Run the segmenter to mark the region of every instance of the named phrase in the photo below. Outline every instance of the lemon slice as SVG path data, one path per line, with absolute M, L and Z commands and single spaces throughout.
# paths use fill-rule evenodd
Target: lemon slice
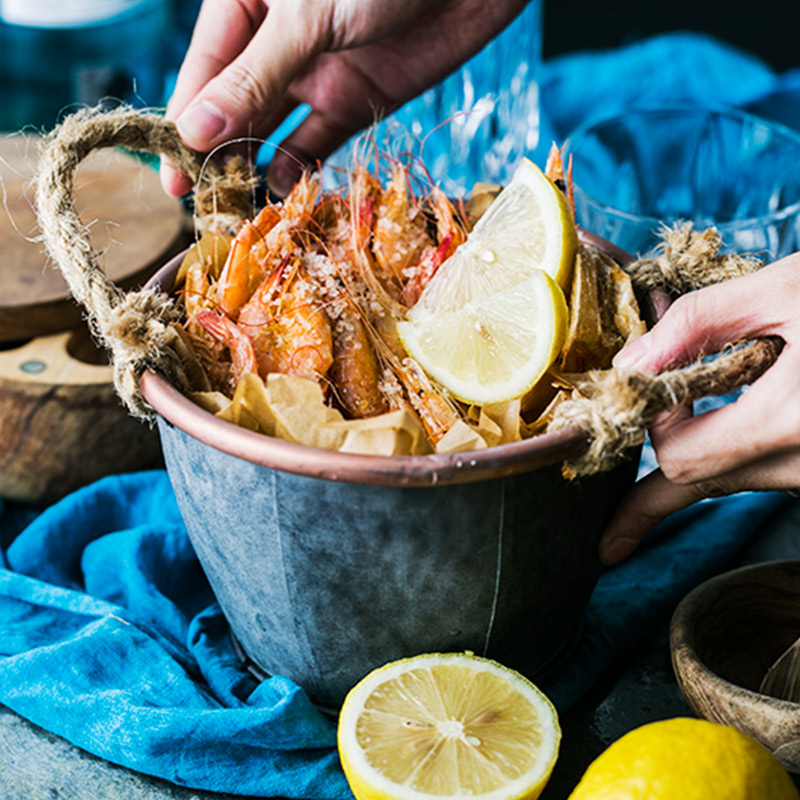
M 339 754 L 345 774 L 357 800 L 424 800 L 471 797 L 475 800 L 512 800 L 538 797 L 551 774 L 558 752 L 560 733 L 556 712 L 547 698 L 523 676 L 490 660 L 466 654 L 429 654 L 394 662 L 370 673 L 348 694 L 340 714 L 338 732 Z
M 471 403 L 497 402 L 523 395 L 543 375 L 555 359 L 563 343 L 567 322 L 566 304 L 562 290 L 568 286 L 577 247 L 577 233 L 564 196 L 533 163 L 524 158 L 511 181 L 480 219 L 467 239 L 439 269 L 398 329 L 406 349 L 432 377 L 458 398 Z
M 455 397 L 470 403 L 482 404 L 498 402 L 521 396 L 541 378 L 559 354 L 566 336 L 568 313 L 563 292 L 545 272 L 536 270 L 528 279 L 484 299 L 467 302 L 460 310 L 432 313 L 418 305 L 409 312 L 407 321 L 398 323 L 398 331 L 406 348 L 428 374 L 448 389 Z

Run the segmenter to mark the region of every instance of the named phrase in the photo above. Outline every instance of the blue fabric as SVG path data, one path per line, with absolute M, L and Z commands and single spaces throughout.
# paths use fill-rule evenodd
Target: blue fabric
M 110 761 L 193 788 L 244 795 L 328 798 L 350 797 L 335 753 L 335 730 L 292 682 L 278 676 L 257 684 L 236 662 L 224 621 L 192 552 L 165 473 L 152 472 L 107 478 L 72 495 L 40 514 L 6 502 L 0 514 L 0 701 L 31 721 Z M 700 504 L 668 520 L 634 557 L 603 575 L 589 605 L 583 637 L 574 656 L 558 679 L 543 687 L 562 712 L 577 700 L 602 671 L 671 610 L 688 589 L 727 566 L 740 547 L 787 498 L 775 494 L 749 494 Z M 775 77 L 761 61 L 703 36 L 680 34 L 660 37 L 613 52 L 576 54 L 545 65 L 543 87 L 545 110 L 560 139 L 590 119 L 610 115 L 635 104 L 687 103 L 748 106 L 790 121 L 789 100 L 800 93 L 798 73 Z
M 641 41 L 616 50 L 580 53 L 560 57 L 546 64 L 543 72 L 542 101 L 558 141 L 565 139 L 577 128 L 603 118 L 614 116 L 633 107 L 684 106 L 744 106 L 775 91 L 782 81 L 758 58 L 704 35 L 686 32 L 664 35 Z

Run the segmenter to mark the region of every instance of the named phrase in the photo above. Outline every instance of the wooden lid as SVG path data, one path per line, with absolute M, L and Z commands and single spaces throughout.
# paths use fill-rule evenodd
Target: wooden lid
M 185 215 L 180 202 L 164 194 L 156 171 L 121 151 L 105 150 L 91 155 L 79 168 L 76 179 L 76 206 L 84 223 L 90 228 L 93 248 L 104 253 L 103 262 L 111 280 L 125 288 L 141 283 L 182 245 Z M 0 299 L 0 341 L 19 340 L 71 328 L 80 322 L 82 312 L 70 297 L 68 288 L 58 269 L 47 261 L 42 242 L 32 241 L 38 234 L 33 202 L 34 191 L 31 184 L 40 142 L 36 137 L 14 136 L 0 139 L 0 183 L 5 191 L 5 208 L 0 211 L 0 246 L 3 254 Z

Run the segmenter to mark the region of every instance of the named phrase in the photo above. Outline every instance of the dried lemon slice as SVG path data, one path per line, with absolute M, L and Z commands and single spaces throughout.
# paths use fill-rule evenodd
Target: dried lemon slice
M 463 652 L 459 654 L 429 654 L 394 662 L 370 673 L 347 696 L 339 718 L 338 741 L 342 766 L 357 800 L 424 800 L 471 797 L 475 800 L 513 800 L 539 797 L 556 761 L 561 734 L 555 710 L 547 698 L 523 676 L 492 661 Z
M 440 268 L 398 329 L 406 348 L 425 370 L 458 398 L 471 403 L 493 403 L 520 396 L 538 381 L 555 359 L 563 343 L 567 324 L 567 308 L 562 289 L 569 283 L 577 245 L 576 230 L 563 195 L 532 162 L 524 159 L 511 181 L 483 215 L 467 239 Z

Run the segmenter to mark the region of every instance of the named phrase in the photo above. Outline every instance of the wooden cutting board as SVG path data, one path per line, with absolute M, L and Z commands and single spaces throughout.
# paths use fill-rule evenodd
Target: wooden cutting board
M 39 142 L 31 138 L 11 137 L 0 140 L 0 198 L 4 197 L 4 207 L 0 207 L 0 419 L 0 496 L 32 503 L 49 504 L 77 488 L 110 473 L 152 468 L 162 463 L 157 433 L 130 417 L 117 398 L 112 385 L 112 369 L 91 342 L 78 305 L 69 296 L 69 290 L 58 269 L 48 263 L 36 227 L 31 181 Z M 93 155 L 79 168 L 76 184 L 76 204 L 84 224 L 90 228 L 93 246 L 104 253 L 103 262 L 111 279 L 125 289 L 139 284 L 186 243 L 186 218 L 180 202 L 163 194 L 157 173 L 129 155 L 108 151 Z
M 113 281 L 126 288 L 141 282 L 180 248 L 185 236 L 186 218 L 180 202 L 163 194 L 156 171 L 123 152 L 107 150 L 93 154 L 80 166 L 76 181 L 76 205 L 82 220 L 91 229 L 91 241 L 96 250 L 104 252 L 104 264 Z M 37 137 L 9 136 L 0 139 L 0 193 L 4 198 L 4 208 L 0 208 L 0 342 L 25 339 L 74 327 L 81 320 L 81 312 L 69 296 L 68 288 L 58 269 L 48 262 L 38 235 L 33 204 L 34 190 L 31 184 L 39 145 Z

